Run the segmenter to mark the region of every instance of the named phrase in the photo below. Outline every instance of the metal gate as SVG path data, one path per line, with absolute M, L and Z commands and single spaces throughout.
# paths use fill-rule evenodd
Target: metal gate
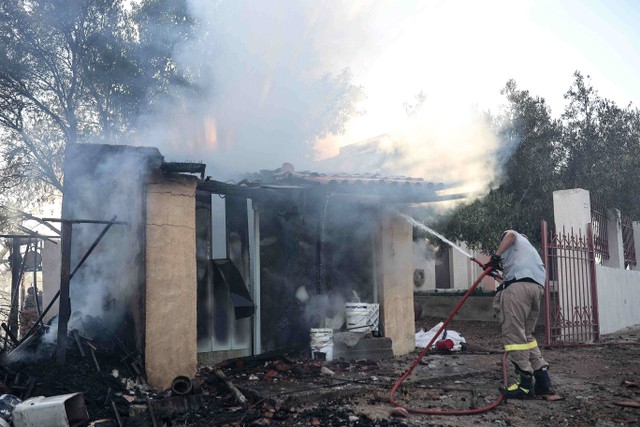
M 599 341 L 598 307 L 596 285 L 594 241 L 591 224 L 588 225 L 586 235 L 563 232 L 559 233 L 548 230 L 546 221 L 542 221 L 542 252 L 547 274 L 545 290 L 545 339 L 547 345 L 556 344 L 589 343 Z

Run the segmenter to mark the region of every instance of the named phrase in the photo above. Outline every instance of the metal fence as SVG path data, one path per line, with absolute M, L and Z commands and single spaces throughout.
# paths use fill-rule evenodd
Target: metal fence
M 547 280 L 545 288 L 545 339 L 547 345 L 595 342 L 599 340 L 598 310 L 596 288 L 594 236 L 592 226 L 588 226 L 586 236 L 569 232 L 556 233 L 548 230 L 547 223 L 542 221 L 542 252 L 547 272 Z
M 624 258 L 625 268 L 632 266 L 636 266 L 636 257 L 634 237 L 633 226 L 633 222 L 631 218 L 627 217 L 623 217 L 621 222 L 622 236 L 623 242 Z
M 598 260 L 609 259 L 609 254 L 607 222 L 607 214 L 606 209 L 599 199 L 591 197 L 591 218 L 593 230 L 593 236 L 595 253 Z

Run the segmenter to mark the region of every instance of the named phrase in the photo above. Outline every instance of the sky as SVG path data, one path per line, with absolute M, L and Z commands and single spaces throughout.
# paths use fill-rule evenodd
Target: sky
M 204 161 L 214 179 L 233 179 L 238 173 L 277 168 L 287 161 L 300 170 L 319 170 L 318 160 L 335 156 L 341 147 L 384 134 L 391 135 L 388 150 L 402 150 L 419 169 L 400 162 L 395 169 L 380 172 L 413 176 L 439 181 L 457 178 L 471 182 L 479 189 L 495 181 L 498 166 L 486 161 L 486 153 L 500 149 L 500 143 L 478 119 L 482 111 L 498 112 L 504 100 L 499 93 L 509 79 L 514 79 L 519 87 L 546 99 L 556 117 L 564 108 L 563 94 L 570 88 L 575 70 L 589 76 L 599 94 L 623 106 L 640 103 L 640 58 L 635 47 L 640 46 L 640 1 L 634 0 L 482 0 L 385 0 L 260 0 L 189 0 L 190 8 L 200 24 L 196 37 L 176 52 L 179 65 L 196 70 L 202 96 L 167 106 L 148 126 L 147 144 L 159 147 L 169 161 Z M 313 83 L 326 73 L 338 74 L 347 68 L 352 74 L 352 83 L 362 87 L 365 97 L 357 106 L 359 113 L 347 121 L 344 134 L 308 137 L 315 124 L 308 114 L 314 112 L 319 89 Z M 406 109 L 420 92 L 426 98 L 417 114 L 409 116 Z M 355 172 L 358 165 L 354 163 L 350 169 L 331 172 Z
M 503 102 L 500 91 L 509 79 L 514 79 L 519 87 L 546 99 L 555 114 L 560 114 L 564 106 L 563 95 L 569 88 L 576 70 L 590 76 L 593 84 L 600 94 L 624 106 L 631 102 L 640 104 L 640 56 L 637 50 L 640 43 L 640 1 L 603 1 L 583 0 L 533 1 L 400 1 L 383 3 L 369 23 L 374 29 L 375 46 L 349 65 L 354 73 L 354 79 L 365 88 L 367 98 L 361 106 L 367 113 L 350 121 L 346 134 L 336 139 L 338 146 L 367 138 L 402 125 L 405 118 L 403 104 L 420 91 L 442 108 L 455 111 L 472 106 L 497 111 Z M 362 3 L 364 9 L 371 3 Z

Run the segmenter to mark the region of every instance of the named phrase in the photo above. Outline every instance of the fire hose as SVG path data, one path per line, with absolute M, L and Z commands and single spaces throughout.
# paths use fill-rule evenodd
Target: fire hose
M 502 402 L 504 396 L 500 393 L 496 400 L 490 405 L 483 407 L 465 410 L 437 410 L 412 408 L 402 404 L 395 400 L 394 396 L 396 392 L 405 379 L 410 375 L 421 360 L 429 350 L 434 342 L 459 310 L 481 281 L 488 275 L 493 275 L 492 268 L 486 268 L 461 299 L 431 340 L 414 361 L 411 366 L 398 380 L 392 388 L 389 395 L 389 401 L 394 405 L 405 409 L 410 413 L 428 415 L 471 415 L 486 412 L 494 408 Z M 506 387 L 507 379 L 507 366 L 506 362 L 507 352 L 504 352 L 502 358 L 503 386 Z M 484 268 L 484 264 L 481 263 L 474 258 L 469 258 Z

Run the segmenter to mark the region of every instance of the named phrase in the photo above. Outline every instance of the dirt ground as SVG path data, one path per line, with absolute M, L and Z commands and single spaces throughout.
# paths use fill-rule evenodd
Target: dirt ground
M 556 401 L 537 399 L 523 401 L 509 400 L 484 413 L 464 416 L 402 414 L 389 403 L 389 393 L 393 385 L 417 357 L 420 351 L 390 360 L 351 364 L 335 361 L 323 365 L 335 374 L 317 372 L 322 366 L 308 361 L 280 360 L 251 368 L 228 369 L 229 379 L 241 389 L 258 398 L 249 412 L 239 408 L 228 395 L 225 405 L 230 405 L 225 417 L 209 420 L 197 425 L 377 425 L 453 426 L 470 425 L 549 426 L 561 425 L 578 426 L 640 425 L 640 326 L 601 340 L 609 345 L 561 348 L 543 348 L 543 354 L 549 364 L 555 392 L 564 399 Z M 394 396 L 400 403 L 412 408 L 447 411 L 489 406 L 498 396 L 497 388 L 502 383 L 501 343 L 496 323 L 453 321 L 448 328 L 462 334 L 470 345 L 496 350 L 496 354 L 482 351 L 447 353 L 428 353 Z M 429 329 L 441 319 L 422 319 L 416 326 Z M 544 342 L 542 329 L 536 332 L 538 341 Z M 508 366 L 509 383 L 513 380 L 513 369 Z M 237 417 L 229 417 L 235 411 Z
M 20 367 L 22 382 L 36 377 L 31 396 L 50 396 L 72 392 L 83 392 L 91 421 L 103 419 L 101 426 L 292 426 L 296 425 L 339 426 L 409 425 L 414 426 L 504 425 L 513 426 L 599 426 L 640 425 L 640 326 L 602 339 L 603 345 L 585 347 L 543 348 L 543 355 L 549 363 L 554 389 L 563 399 L 554 402 L 538 399 L 503 402 L 487 412 L 465 416 L 405 414 L 389 403 L 390 389 L 416 359 L 420 351 L 398 358 L 350 363 L 338 360 L 326 363 L 310 359 L 306 350 L 237 359 L 215 367 L 201 367 L 193 385 L 200 393 L 172 398 L 170 391 L 151 390 L 126 379 L 126 371 L 120 367 L 120 376 L 114 379 L 113 374 L 121 363 L 119 356 L 105 352 L 97 354 L 102 369 L 98 370 L 90 358 L 70 353 L 68 365 L 63 370 L 52 361 Z M 393 397 L 404 406 L 435 411 L 465 410 L 486 407 L 496 401 L 502 380 L 501 345 L 496 323 L 453 320 L 447 329 L 462 333 L 472 351 L 428 352 Z M 421 319 L 415 327 L 429 329 L 443 319 Z M 248 400 L 244 405 L 228 385 L 232 385 Z M 14 394 L 25 389 L 15 385 L 16 381 L 7 382 Z M 508 366 L 509 383 L 514 379 L 512 367 Z M 544 342 L 542 329 L 537 332 L 538 342 Z M 222 380 L 216 371 L 225 373 L 227 382 Z

